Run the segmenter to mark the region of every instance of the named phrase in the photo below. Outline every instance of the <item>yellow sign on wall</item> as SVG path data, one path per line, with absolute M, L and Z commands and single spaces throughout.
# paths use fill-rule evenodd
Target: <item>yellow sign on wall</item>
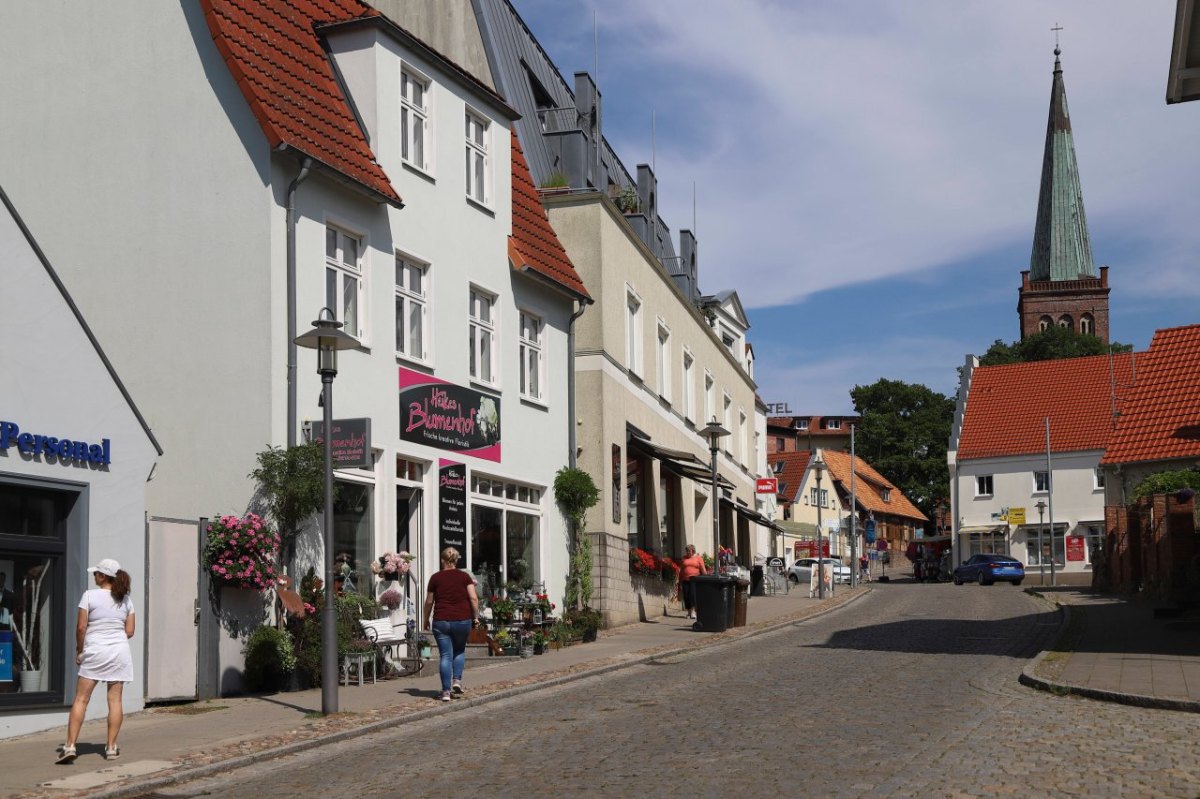
M 1025 507 L 1009 507 L 1007 515 L 1007 521 L 1011 524 L 1018 525 L 1022 525 L 1026 523 Z

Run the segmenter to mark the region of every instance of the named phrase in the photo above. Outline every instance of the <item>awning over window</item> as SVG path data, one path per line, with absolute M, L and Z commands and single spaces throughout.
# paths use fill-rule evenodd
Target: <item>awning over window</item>
M 724 498 L 721 499 L 722 504 L 731 507 L 737 515 L 741 516 L 752 523 L 782 532 L 782 528 L 758 512 L 746 506 L 741 505 Z
M 659 445 L 639 436 L 631 435 L 629 442 L 631 448 L 646 456 L 659 460 L 664 467 L 682 477 L 706 484 L 711 484 L 711 466 L 701 461 L 689 452 L 675 450 Z M 718 473 L 718 487 L 732 490 L 734 485 Z
M 990 524 L 985 525 L 963 526 L 958 529 L 959 534 L 970 533 L 1004 532 L 1008 529 L 1006 524 Z
M 799 522 L 784 520 L 780 520 L 776 522 L 778 530 L 786 535 L 797 537 L 814 537 L 818 534 L 818 529 L 817 525 L 811 523 Z

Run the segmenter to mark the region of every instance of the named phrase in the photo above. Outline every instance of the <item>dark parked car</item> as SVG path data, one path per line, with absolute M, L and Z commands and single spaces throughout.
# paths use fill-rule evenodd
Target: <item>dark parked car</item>
M 1016 586 L 1020 585 L 1025 575 L 1024 567 L 1020 562 L 1010 556 L 990 554 L 976 554 L 954 570 L 953 579 L 954 585 L 961 585 L 965 582 L 977 582 L 981 585 L 989 585 L 997 581 L 1007 581 Z

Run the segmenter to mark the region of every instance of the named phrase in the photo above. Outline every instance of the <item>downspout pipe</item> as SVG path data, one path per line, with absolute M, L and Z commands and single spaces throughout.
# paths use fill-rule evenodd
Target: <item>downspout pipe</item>
M 575 322 L 583 313 L 590 301 L 580 302 L 578 309 L 570 317 L 568 323 L 568 362 L 570 366 L 568 373 L 568 402 L 569 454 L 568 461 L 569 467 L 573 469 L 577 467 L 577 442 L 576 433 L 578 425 L 576 417 L 575 356 Z
M 296 279 L 297 271 L 295 201 L 295 193 L 300 184 L 308 177 L 312 164 L 312 159 L 306 156 L 301 163 L 300 171 L 288 186 L 286 202 L 286 262 L 287 324 L 287 422 L 286 441 L 288 449 L 297 445 L 298 395 L 296 381 L 297 358 L 298 348 L 295 341 L 298 334 L 297 325 L 297 302 Z

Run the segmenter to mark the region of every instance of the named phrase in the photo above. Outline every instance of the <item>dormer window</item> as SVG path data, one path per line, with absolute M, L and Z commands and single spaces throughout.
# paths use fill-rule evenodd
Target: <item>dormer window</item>
M 810 420 L 806 418 L 797 421 L 795 426 L 797 430 L 803 431 L 807 431 L 809 428 Z
M 824 429 L 831 430 L 837 430 L 841 429 L 841 419 L 831 419 L 833 418 L 824 420 Z
M 884 502 L 890 502 L 891 493 L 891 489 L 887 488 L 883 488 L 881 493 L 881 497 Z
M 774 466 L 772 468 L 774 474 L 778 475 L 782 473 L 784 469 L 784 465 L 783 461 L 779 461 L 772 465 Z

